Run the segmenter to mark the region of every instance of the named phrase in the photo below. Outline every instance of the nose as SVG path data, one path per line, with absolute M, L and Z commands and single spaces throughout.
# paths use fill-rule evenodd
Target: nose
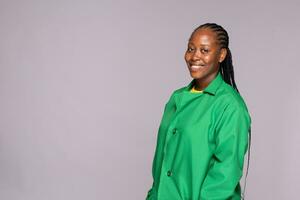
M 200 50 L 195 50 L 193 54 L 192 55 L 192 60 L 195 61 L 202 59 L 201 58 L 201 54 Z

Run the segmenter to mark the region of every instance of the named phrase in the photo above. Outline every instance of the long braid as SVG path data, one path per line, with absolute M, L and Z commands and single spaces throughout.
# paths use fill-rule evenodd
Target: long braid
M 224 70 L 223 71 L 223 76 L 225 81 L 229 84 L 239 93 L 239 91 L 236 85 L 234 78 L 234 72 L 232 63 L 232 59 L 231 52 L 229 48 L 227 48 L 227 55 L 225 59 L 220 65 L 220 69 Z
M 222 76 L 224 81 L 230 85 L 239 93 L 239 91 L 236 85 L 234 77 L 234 71 L 232 61 L 232 57 L 231 52 L 229 48 L 229 37 L 227 31 L 221 26 L 217 24 L 213 23 L 206 23 L 201 25 L 194 30 L 192 34 L 196 32 L 197 30 L 202 29 L 206 29 L 206 28 L 211 30 L 216 34 L 218 43 L 219 43 L 220 47 L 220 48 L 224 48 L 227 50 L 227 54 L 223 62 L 220 63 L 220 67 L 219 70 Z M 244 186 L 243 192 L 241 198 L 244 200 L 245 196 L 246 183 L 248 174 L 250 159 L 251 138 L 251 127 L 249 127 L 249 136 L 248 141 L 249 139 L 248 152 L 247 167 Z

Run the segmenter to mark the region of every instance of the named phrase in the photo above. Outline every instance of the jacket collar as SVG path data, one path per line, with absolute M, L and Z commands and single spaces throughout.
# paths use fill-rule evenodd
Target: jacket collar
M 203 93 L 208 93 L 212 95 L 215 95 L 217 91 L 217 90 L 219 87 L 224 81 L 220 72 L 218 72 L 216 76 L 203 91 Z M 187 85 L 186 90 L 186 91 L 190 91 L 192 88 L 195 82 L 195 79 L 194 79 Z

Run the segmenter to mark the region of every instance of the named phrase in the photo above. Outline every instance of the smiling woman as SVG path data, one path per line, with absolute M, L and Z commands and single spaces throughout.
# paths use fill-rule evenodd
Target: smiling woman
M 174 91 L 165 106 L 158 132 L 156 148 L 152 167 L 153 183 L 146 198 L 148 200 L 223 200 L 227 199 L 234 200 L 243 198 L 241 194 L 240 180 L 243 174 L 244 157 L 250 144 L 250 135 L 251 119 L 246 105 L 235 84 L 231 54 L 228 46 L 229 38 L 224 28 L 214 23 L 208 23 L 200 26 L 194 30 L 190 37 L 187 50 L 185 54 L 185 58 L 190 74 L 193 79 L 189 84 Z
M 208 29 L 197 29 L 192 35 L 190 39 L 188 44 L 188 48 L 186 52 L 185 57 L 186 62 L 191 74 L 192 78 L 196 79 L 196 88 L 201 90 L 205 88 L 214 78 L 219 70 L 219 64 L 224 60 L 226 56 L 226 52 L 227 52 L 225 48 L 221 48 L 216 39 L 216 35 L 212 30 Z

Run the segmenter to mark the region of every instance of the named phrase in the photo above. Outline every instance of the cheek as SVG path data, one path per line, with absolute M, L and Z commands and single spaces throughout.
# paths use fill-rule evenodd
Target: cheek
M 190 58 L 189 54 L 186 53 L 184 57 L 185 61 L 189 61 L 190 59 Z
M 204 57 L 204 61 L 208 64 L 213 64 L 218 62 L 218 59 L 216 55 L 208 55 Z
M 211 58 L 213 57 L 210 55 L 205 55 L 207 56 L 203 56 L 203 61 L 207 64 L 213 63 L 211 61 L 213 60 Z

